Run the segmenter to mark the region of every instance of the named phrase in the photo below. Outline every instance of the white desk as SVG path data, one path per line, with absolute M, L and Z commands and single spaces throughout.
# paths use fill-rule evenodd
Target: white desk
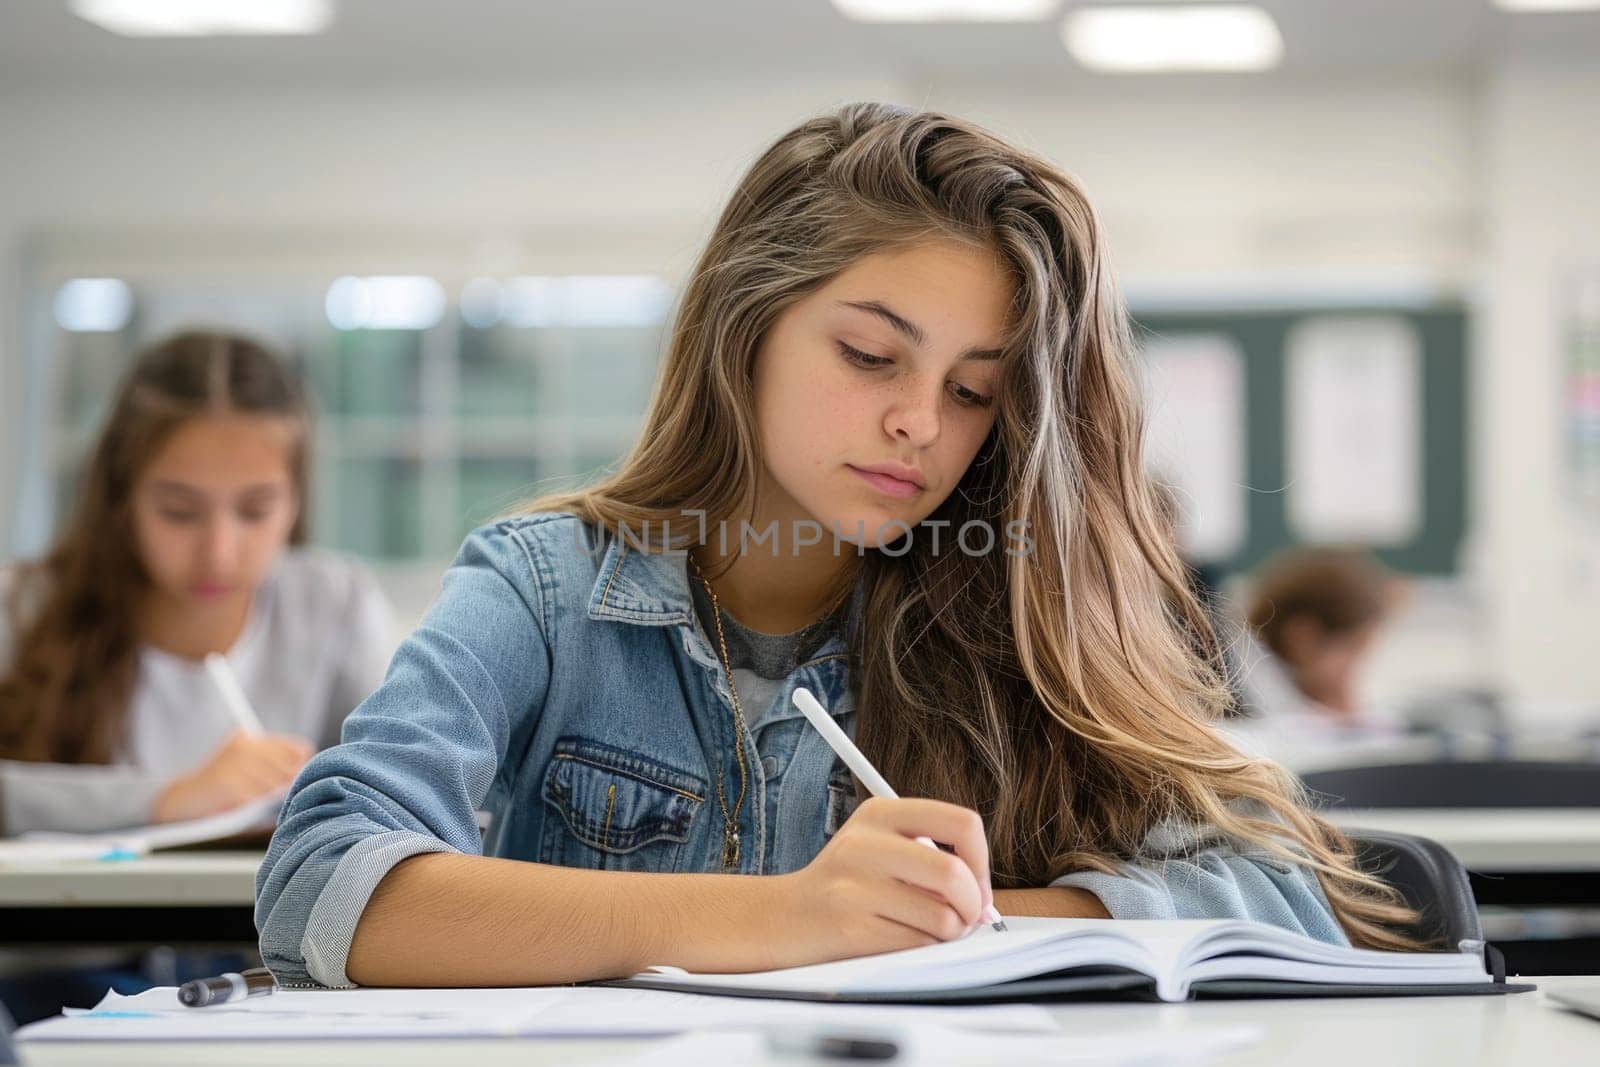
M 91 906 L 253 906 L 254 876 L 261 855 L 247 852 L 167 852 L 125 861 L 100 861 L 0 866 L 0 908 Z M 1523 870 L 1600 871 L 1600 808 L 1591 809 L 1332 809 L 1322 813 L 1340 826 L 1404 832 L 1430 837 L 1449 848 L 1470 869 L 1503 872 Z
M 118 862 L 89 860 L 0 866 L 0 946 L 219 943 L 253 943 L 254 878 L 262 854 L 247 852 L 168 852 Z
M 253 906 L 255 873 L 262 857 L 258 852 L 171 852 L 153 854 L 135 859 L 111 861 L 89 860 L 0 866 L 0 909 L 24 907 L 78 907 Z
M 1501 873 L 1520 871 L 1600 871 L 1600 805 L 1593 809 L 1332 809 L 1321 813 L 1341 827 L 1403 832 L 1431 838 L 1448 848 L 1468 869 Z
M 1174 1004 L 1099 1003 L 1051 1008 L 1064 1026 L 1063 1042 L 1074 1033 L 1108 1034 L 1248 1022 L 1265 1027 L 1264 1042 L 1218 1062 L 1241 1067 L 1353 1067 L 1413 1066 L 1492 1067 L 1531 1064 L 1565 1065 L 1600 1061 L 1600 1023 L 1545 1001 L 1542 991 L 1514 996 L 1221 1001 Z M 369 1041 L 210 1043 L 41 1043 L 24 1045 L 25 1062 L 36 1067 L 114 1063 L 125 1065 L 228 1063 L 230 1067 L 293 1062 L 299 1067 L 358 1067 L 362 1065 L 432 1065 L 442 1062 L 470 1062 L 476 1066 L 608 1063 L 647 1051 L 649 1041 L 502 1040 L 382 1042 Z M 1600 978 L 1533 979 L 1547 989 L 1600 986 Z

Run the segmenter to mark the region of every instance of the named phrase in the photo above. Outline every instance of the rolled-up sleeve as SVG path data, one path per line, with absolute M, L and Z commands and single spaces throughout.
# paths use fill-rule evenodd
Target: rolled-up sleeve
M 1264 854 L 1243 854 L 1225 847 L 1213 847 L 1188 856 L 1144 860 L 1122 865 L 1118 872 L 1076 871 L 1055 880 L 1052 885 L 1083 889 L 1095 894 L 1115 919 L 1233 918 L 1264 922 L 1325 942 L 1343 945 L 1349 942 L 1311 869 Z
M 445 577 L 441 593 L 416 631 L 400 646 L 382 683 L 346 720 L 343 742 L 313 757 L 294 783 L 256 881 L 256 920 L 263 960 L 284 984 L 352 985 L 345 968 L 356 925 L 375 887 L 395 865 L 411 856 L 432 852 L 480 853 L 481 841 L 475 814 L 489 793 L 514 733 L 542 708 L 549 677 L 549 652 L 543 608 L 545 592 L 536 578 L 529 548 L 514 529 L 490 528 L 471 535 Z

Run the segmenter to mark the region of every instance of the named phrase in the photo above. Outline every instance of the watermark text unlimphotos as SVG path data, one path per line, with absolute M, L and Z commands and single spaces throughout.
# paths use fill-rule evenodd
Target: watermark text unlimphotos
M 775 518 L 759 529 L 748 520 L 709 522 L 703 509 L 680 510 L 681 520 L 694 523 L 693 545 L 715 545 L 719 555 L 753 555 L 764 552 L 777 559 L 783 551 L 795 557 L 826 544 L 835 556 L 851 552 L 862 557 L 871 543 L 883 554 L 896 558 L 910 553 L 920 541 L 932 556 L 955 551 L 971 557 L 983 557 L 999 550 L 1012 557 L 1030 557 L 1034 547 L 1027 519 L 1008 520 L 1000 534 L 988 520 L 971 519 L 957 526 L 949 520 L 925 520 L 915 525 L 896 519 L 878 525 L 869 539 L 866 521 L 858 520 L 853 527 L 844 527 L 837 521 L 828 526 L 809 518 L 791 521 L 788 538 L 781 538 L 782 524 Z M 640 551 L 673 551 L 673 533 L 681 549 L 686 532 L 682 523 L 665 519 L 634 524 L 619 521 L 616 534 L 625 545 Z M 585 523 L 574 524 L 575 541 L 583 542 L 589 534 Z

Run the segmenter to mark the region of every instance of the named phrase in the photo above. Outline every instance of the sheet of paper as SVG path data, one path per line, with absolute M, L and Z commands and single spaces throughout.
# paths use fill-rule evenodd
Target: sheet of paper
M 1201 561 L 1230 557 L 1243 543 L 1247 533 L 1247 474 L 1244 359 L 1236 341 L 1226 334 L 1186 333 L 1151 337 L 1145 342 L 1143 362 L 1147 411 L 1146 448 L 1154 476 L 1173 487 L 1179 508 L 1179 534 L 1186 553 Z
M 85 841 L 61 840 L 30 840 L 13 839 L 0 841 L 0 868 L 8 865 L 37 864 L 117 858 L 139 854 L 131 852 L 123 853 L 97 839 Z
M 1288 520 L 1298 535 L 1307 541 L 1401 544 L 1414 538 L 1422 525 L 1421 341 L 1414 327 L 1401 317 L 1324 317 L 1308 319 L 1293 327 L 1286 341 L 1286 428 L 1288 435 Z
M 92 1010 L 80 1010 L 26 1026 L 18 1033 L 23 1041 L 81 1040 L 225 1040 L 511 1036 L 641 1036 L 678 1034 L 693 1029 L 807 1024 L 821 1022 L 899 1026 L 939 1025 L 1015 1033 L 1050 1033 L 1058 1028 L 1048 1012 L 1033 1004 L 947 1007 L 848 1005 L 741 999 L 659 991 L 592 987 L 552 987 L 517 989 L 382 989 L 287 991 L 202 1009 L 183 1008 L 173 987 L 161 987 L 130 997 L 110 992 Z
M 145 854 L 151 851 L 219 840 L 273 827 L 287 790 L 280 790 L 236 808 L 204 818 L 142 827 L 102 834 L 79 834 L 52 832 L 34 832 L 0 842 L 0 863 L 44 862 L 104 858 L 123 858 Z

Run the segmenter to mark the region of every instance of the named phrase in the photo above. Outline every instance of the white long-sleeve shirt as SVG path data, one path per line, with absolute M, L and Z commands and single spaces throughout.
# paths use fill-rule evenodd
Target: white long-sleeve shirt
M 1347 716 L 1324 706 L 1300 691 L 1283 663 L 1256 638 L 1247 635 L 1234 649 L 1240 661 L 1243 697 L 1249 716 L 1222 721 L 1218 727 L 1240 750 L 1278 762 L 1298 774 L 1330 767 L 1357 765 L 1365 761 L 1382 761 L 1404 751 L 1431 756 L 1435 743 L 1408 739 L 1401 723 L 1369 708 Z
M 397 642 L 390 607 L 370 572 L 357 562 L 324 550 L 296 549 L 283 554 L 254 596 L 244 630 L 225 655 L 267 732 L 298 735 L 323 748 L 337 742 L 344 717 L 378 685 Z M 98 832 L 150 823 L 154 798 L 166 783 L 201 766 L 236 727 L 203 664 L 145 646 L 140 648 L 124 744 L 110 765 L 71 765 L 0 760 L 0 837 L 36 830 Z M 0 570 L 0 671 L 11 667 L 17 624 L 4 609 L 17 576 L 12 568 Z

